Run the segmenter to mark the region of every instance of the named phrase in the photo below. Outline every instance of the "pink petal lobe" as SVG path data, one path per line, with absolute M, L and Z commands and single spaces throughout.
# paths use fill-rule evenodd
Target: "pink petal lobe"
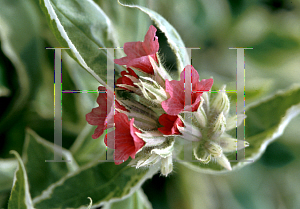
M 91 112 L 87 114 L 86 115 L 86 120 L 89 124 L 98 126 L 95 130 L 94 134 L 91 137 L 95 139 L 102 135 L 106 127 L 105 123 L 107 115 L 107 94 L 106 92 L 104 93 L 99 93 L 99 95 L 97 99 L 97 103 L 99 104 L 99 107 L 93 108 Z M 98 89 L 100 91 L 105 91 L 105 87 L 101 86 L 99 86 Z
M 138 137 L 135 133 L 140 131 L 133 126 L 134 119 L 131 119 L 130 123 L 126 114 L 122 113 L 117 113 L 115 116 L 115 127 L 116 125 L 115 134 L 115 160 L 116 160 L 115 164 L 119 164 L 127 160 L 130 155 L 133 159 L 134 158 L 137 151 L 145 145 L 144 141 Z
M 166 92 L 168 92 L 170 96 L 170 98 L 162 102 L 162 107 L 168 115 L 177 115 L 182 111 L 184 110 L 184 100 L 185 96 L 184 93 L 184 89 L 183 82 L 174 80 L 170 81 L 166 80 L 165 87 L 166 85 Z
M 138 129 L 133 126 L 134 122 L 134 118 L 133 117 L 130 121 L 130 133 L 133 139 L 135 148 L 135 152 L 131 154 L 131 156 L 134 160 L 136 152 L 142 148 L 145 144 L 145 142 L 140 138 L 136 135 L 136 132 L 140 133 L 142 132 L 138 130 Z
M 146 34 L 143 42 L 137 41 L 139 42 L 128 42 L 124 44 L 124 51 L 127 56 L 119 59 L 114 59 L 115 63 L 121 65 L 125 65 L 128 67 L 132 67 L 137 68 L 146 73 L 153 74 L 154 74 L 153 68 L 149 60 L 148 56 L 151 56 L 157 63 L 158 61 L 156 54 L 159 49 L 158 37 L 155 34 L 157 30 L 152 24 L 149 28 L 148 32 Z
M 180 76 L 180 81 L 185 82 L 185 75 L 186 77 L 185 73 L 186 69 L 188 69 L 189 68 L 191 72 L 191 82 L 194 86 L 198 81 L 199 83 L 199 75 L 197 71 L 195 70 L 193 66 L 189 65 L 187 65 L 181 73 Z
M 177 125 L 182 127 L 184 126 L 183 123 L 177 115 L 176 116 L 165 114 L 164 114 L 159 117 L 159 123 L 165 127 L 158 128 L 159 131 L 165 135 L 177 135 L 181 134 L 178 129 L 177 126 Z
M 143 44 L 145 50 L 148 55 L 151 54 L 155 54 L 159 49 L 158 37 L 155 35 L 157 30 L 152 24 L 149 28 L 149 29 L 145 36 Z
M 130 60 L 129 57 L 123 57 L 119 59 L 114 59 L 114 63 L 118 64 L 119 65 L 126 65 L 129 61 Z
M 192 111 L 196 111 L 199 106 L 201 98 L 203 91 L 209 91 L 213 84 L 213 79 L 204 79 L 201 81 L 199 81 L 199 75 L 197 71 L 191 65 L 187 65 L 180 75 L 180 81 L 176 81 L 174 80 L 170 81 L 166 80 L 166 87 L 165 91 L 169 93 L 170 98 L 162 102 L 162 106 L 166 113 L 170 115 L 177 115 L 183 111 L 186 110 Z M 185 74 L 186 72 L 191 71 L 191 80 L 190 78 L 192 88 L 191 93 L 191 106 L 185 106 L 185 87 L 189 89 L 189 85 L 185 82 L 189 82 Z
M 150 74 L 154 74 L 154 71 L 148 56 L 141 56 L 143 57 L 139 57 L 131 60 L 127 63 L 127 67 L 133 67 L 139 69 L 140 69 L 144 72 Z
M 89 124 L 98 126 L 97 127 L 92 136 L 93 140 L 99 137 L 103 134 L 106 129 L 113 127 L 114 122 L 113 121 L 114 113 L 114 109 L 113 100 L 114 94 L 113 92 L 108 90 L 106 92 L 106 88 L 102 86 L 98 86 L 98 90 L 102 92 L 101 94 L 100 92 L 97 98 L 97 102 L 99 106 L 95 108 L 93 108 L 91 112 L 86 114 L 86 120 Z M 128 111 L 125 107 L 120 104 L 117 100 L 115 100 L 115 104 L 117 108 L 126 111 Z M 109 112 L 107 115 L 107 105 L 109 105 Z

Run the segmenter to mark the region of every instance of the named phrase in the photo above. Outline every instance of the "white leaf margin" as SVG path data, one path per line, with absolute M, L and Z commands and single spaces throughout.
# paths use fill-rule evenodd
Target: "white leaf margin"
M 45 147 L 48 148 L 54 152 L 62 152 L 62 157 L 66 160 L 71 162 L 66 163 L 69 172 L 74 172 L 78 170 L 79 168 L 79 166 L 73 156 L 70 151 L 63 148 L 61 149 L 56 146 L 52 143 L 46 140 L 41 137 L 31 129 L 30 128 L 26 128 L 26 133 L 24 145 L 23 149 L 23 153 L 22 158 L 25 165 L 28 161 L 28 158 L 26 154 L 26 153 L 30 151 L 30 150 L 27 149 L 29 142 L 30 136 L 31 136 L 35 139 L 38 144 L 40 144 Z
M 15 155 L 16 159 L 17 157 L 18 163 L 17 168 L 15 172 L 13 183 L 13 185 L 12 189 L 13 189 L 17 180 L 16 177 L 16 175 L 20 168 L 23 172 L 23 176 L 25 184 L 24 186 L 25 188 L 25 203 L 28 209 L 32 209 L 33 208 L 33 204 L 29 190 L 28 179 L 26 173 L 25 167 L 20 156 L 16 151 L 13 150 L 9 153 Z
M 89 168 L 95 166 L 98 162 L 93 162 L 89 164 L 86 164 L 88 165 L 82 167 L 78 170 L 74 172 L 68 174 L 57 182 L 50 185 L 47 189 L 43 191 L 41 195 L 34 198 L 33 200 L 33 204 L 35 205 L 43 200 L 48 199 L 50 198 L 53 193 L 54 189 L 59 186 L 63 185 L 65 181 L 72 177 Z M 145 181 L 150 178 L 159 171 L 160 167 L 156 165 L 155 166 L 151 166 L 148 171 L 139 182 L 138 184 L 133 187 L 131 187 L 130 192 L 126 195 L 125 195 L 121 198 L 112 198 L 108 201 L 102 201 L 96 202 L 94 203 L 92 208 L 97 207 L 104 206 L 102 205 L 108 204 L 126 199 L 127 198 L 140 188 Z M 83 205 L 78 208 L 80 209 L 85 209 L 86 207 L 87 206 Z
M 75 56 L 82 66 L 101 84 L 106 87 L 106 83 L 88 66 L 78 51 L 75 46 L 69 38 L 63 26 L 59 20 L 50 2 L 50 0 L 44 0 L 45 6 L 52 21 L 53 20 L 54 20 L 61 35 L 65 40 Z M 108 25 L 112 25 L 110 21 L 103 11 L 99 9 L 99 7 L 93 1 L 89 0 L 84 0 L 92 4 L 102 13 L 106 20 Z

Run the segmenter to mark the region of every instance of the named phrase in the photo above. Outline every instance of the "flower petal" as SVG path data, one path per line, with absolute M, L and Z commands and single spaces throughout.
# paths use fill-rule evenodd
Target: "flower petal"
M 184 110 L 184 97 L 185 99 L 184 91 L 184 87 L 182 82 L 174 80 L 170 81 L 166 80 L 165 87 L 166 85 L 166 91 L 168 94 L 169 92 L 170 98 L 162 102 L 162 107 L 168 115 L 177 115 Z
M 177 115 L 175 116 L 166 114 L 162 114 L 159 118 L 159 123 L 165 127 L 158 128 L 159 131 L 165 135 L 177 135 L 181 134 L 178 129 L 177 126 L 181 126 L 182 127 L 184 126 L 183 123 Z
M 86 120 L 89 124 L 98 126 L 97 127 L 92 136 L 93 140 L 99 137 L 103 134 L 104 130 L 113 127 L 113 120 L 112 120 L 114 116 L 114 107 L 111 101 L 113 101 L 113 97 L 114 93 L 110 91 L 106 91 L 106 88 L 100 85 L 97 89 L 103 93 L 99 93 L 97 100 L 97 102 L 99 106 L 95 108 L 93 108 L 91 112 L 87 114 L 86 115 Z M 124 106 L 120 105 L 118 101 L 116 99 L 115 102 L 115 107 L 124 111 L 128 111 Z M 107 115 L 107 106 L 108 100 L 111 107 L 109 112 Z
M 138 79 L 139 77 L 137 75 L 132 69 L 128 68 L 127 67 L 128 72 L 126 71 L 122 71 L 121 73 L 121 77 L 118 79 L 117 80 L 116 84 L 123 84 L 131 86 L 135 86 L 136 87 L 133 82 L 129 77 L 126 76 L 128 75 L 133 76 L 133 77 Z M 120 86 L 118 87 L 122 88 L 126 90 L 130 90 L 124 87 Z
M 155 35 L 157 30 L 152 24 L 149 28 L 149 29 L 145 36 L 143 44 L 144 46 L 145 51 L 150 55 L 151 54 L 155 54 L 159 49 L 158 37 Z
M 107 94 L 106 92 L 104 93 L 99 93 L 99 95 L 97 99 L 97 103 L 99 104 L 99 107 L 93 108 L 91 112 L 87 114 L 86 115 L 86 120 L 89 124 L 98 126 L 95 130 L 93 135 L 92 136 L 93 139 L 95 139 L 101 136 L 106 128 L 106 124 L 107 110 Z M 101 86 L 99 86 L 98 89 L 100 91 L 105 91 L 105 87 Z
M 185 70 L 188 70 L 189 67 L 191 71 L 191 80 L 192 86 L 191 97 L 192 101 L 191 102 L 192 112 L 197 111 L 198 108 L 201 100 L 201 95 L 202 95 L 204 91 L 209 91 L 211 88 L 213 83 L 213 79 L 204 79 L 200 81 L 199 80 L 199 75 L 197 71 L 190 65 L 189 65 L 185 67 L 185 68 L 181 73 L 180 77 L 180 81 L 173 80 L 171 81 L 166 80 L 166 89 L 165 91 L 169 93 L 170 97 L 170 98 L 162 102 L 162 106 L 166 113 L 170 115 L 177 115 L 183 111 L 185 110 L 185 84 L 186 80 Z
M 128 42 L 124 44 L 124 51 L 127 56 L 119 59 L 114 59 L 115 63 L 121 65 L 125 65 L 128 67 L 133 67 L 139 69 L 144 72 L 150 74 L 154 74 L 153 68 L 149 60 L 148 54 L 149 55 L 157 62 L 158 62 L 156 55 L 159 49 L 158 37 L 155 34 L 157 30 L 152 24 L 149 28 L 148 32 L 146 34 L 143 42 L 137 41 L 139 42 Z
M 130 157 L 135 158 L 135 156 L 136 152 L 144 146 L 145 142 L 134 133 L 140 131 L 133 126 L 134 120 L 133 118 L 129 123 L 127 115 L 123 113 L 118 113 L 114 115 L 115 122 L 115 154 L 114 152 L 115 158 L 115 164 L 120 164 L 124 161 L 125 161 Z

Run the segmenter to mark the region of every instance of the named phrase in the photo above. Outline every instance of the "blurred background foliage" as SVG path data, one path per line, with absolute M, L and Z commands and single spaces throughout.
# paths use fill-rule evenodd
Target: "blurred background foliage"
M 221 85 L 226 84 L 228 89 L 235 89 L 236 81 L 236 50 L 229 50 L 230 47 L 253 47 L 253 50 L 245 50 L 245 99 L 246 106 L 257 100 L 272 94 L 281 89 L 285 89 L 300 81 L 300 0 L 295 0 L 210 0 L 163 0 L 124 0 L 123 3 L 136 4 L 150 8 L 160 14 L 175 27 L 187 47 L 200 47 L 201 49 L 192 51 L 192 64 L 198 71 L 201 78 L 214 77 L 214 88 L 218 89 Z M 46 140 L 53 142 L 54 95 L 53 90 L 54 51 L 44 48 L 60 46 L 53 35 L 39 6 L 38 0 L 1 0 L 0 5 L 0 105 L 0 159 L 12 158 L 8 151 L 15 150 L 21 154 L 25 137 L 25 128 L 29 127 Z M 173 174 L 166 178 L 156 175 L 144 183 L 143 188 L 154 209 L 179 208 L 300 208 L 300 156 L 299 152 L 300 146 L 299 134 L 300 120 L 299 116 L 290 122 L 283 135 L 269 146 L 260 160 L 241 169 L 225 175 L 213 175 L 197 173 L 175 162 Z M 114 0 L 95 0 L 111 20 L 117 33 L 120 48 L 125 42 L 142 41 L 151 21 L 147 16 L 138 10 L 122 7 Z M 96 94 L 63 94 L 63 147 L 69 149 L 86 124 L 85 116 L 95 105 Z M 99 83 L 64 52 L 62 60 L 62 80 L 64 90 L 96 90 Z M 161 53 L 166 67 L 171 71 L 176 71 L 175 58 L 167 43 L 163 33 L 158 32 Z M 6 188 L 0 188 L 0 208 L 5 207 L 10 193 Z

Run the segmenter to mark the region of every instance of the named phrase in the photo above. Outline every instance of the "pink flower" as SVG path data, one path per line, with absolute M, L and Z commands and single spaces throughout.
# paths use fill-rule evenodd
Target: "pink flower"
M 181 134 L 178 129 L 177 126 L 183 127 L 184 125 L 183 123 L 177 115 L 175 116 L 166 114 L 162 114 L 159 118 L 159 123 L 165 127 L 158 128 L 159 131 L 165 135 L 179 135 Z
M 138 79 L 139 78 L 133 70 L 129 68 L 127 68 L 128 72 L 124 71 L 121 72 L 121 76 L 123 76 L 118 79 L 117 80 L 116 84 L 124 84 L 132 86 L 135 86 L 136 87 L 133 82 L 130 78 L 126 77 L 126 75 L 129 75 L 134 77 Z M 129 90 L 125 87 L 121 87 L 120 85 L 120 88 L 122 88 L 126 90 Z
M 148 57 L 149 54 L 158 64 L 158 58 L 157 60 L 156 53 L 158 52 L 159 48 L 158 38 L 159 37 L 155 36 L 157 30 L 152 24 L 145 36 L 144 41 L 145 42 L 128 42 L 124 44 L 124 51 L 127 56 L 119 59 L 114 59 L 115 63 L 121 65 L 126 65 L 128 69 L 128 67 L 132 67 L 137 68 L 146 73 L 150 74 L 154 74 L 153 68 Z
M 107 115 L 107 92 L 103 93 L 99 93 L 99 95 L 97 99 L 98 107 L 92 109 L 91 113 L 86 114 L 86 121 L 91 125 L 96 125 L 97 127 L 94 132 L 92 136 L 93 139 L 100 137 L 103 133 L 105 129 L 109 128 L 111 127 L 107 127 L 107 121 L 110 121 L 114 114 L 114 109 L 113 105 L 110 109 L 110 111 Z M 116 108 L 126 111 L 128 111 L 124 106 L 120 105 L 118 101 L 116 100 L 115 99 L 115 104 Z M 106 87 L 100 86 L 98 88 L 99 91 L 106 91 Z M 110 97 L 114 94 L 111 91 L 108 96 Z M 109 98 L 110 99 L 112 100 L 112 98 Z
M 115 146 L 113 147 L 109 144 L 107 144 L 107 138 L 106 136 L 105 141 L 106 145 L 113 149 L 115 149 L 115 163 L 116 165 L 120 164 L 124 161 L 126 161 L 129 157 L 129 156 L 134 159 L 137 152 L 139 150 L 145 145 L 145 142 L 140 138 L 136 135 L 136 132 L 141 133 L 138 129 L 133 126 L 134 121 L 133 117 L 129 122 L 127 115 L 123 113 L 118 113 L 114 115 L 115 125 L 116 129 L 115 130 Z
M 172 80 L 170 81 L 166 80 L 165 87 L 166 87 L 165 91 L 169 93 L 170 97 L 170 98 L 162 102 L 162 106 L 166 113 L 170 115 L 177 115 L 183 111 L 184 111 L 185 105 L 185 90 L 184 86 L 185 82 L 185 71 L 187 67 L 191 67 L 191 76 L 192 74 L 191 81 L 192 85 L 191 100 L 191 106 L 192 112 L 196 111 L 200 103 L 201 97 L 203 93 L 203 91 L 209 91 L 211 88 L 213 84 L 213 79 L 204 79 L 200 81 L 199 80 L 199 76 L 197 71 L 191 66 L 186 66 L 184 70 L 181 72 L 180 77 L 180 81 Z

